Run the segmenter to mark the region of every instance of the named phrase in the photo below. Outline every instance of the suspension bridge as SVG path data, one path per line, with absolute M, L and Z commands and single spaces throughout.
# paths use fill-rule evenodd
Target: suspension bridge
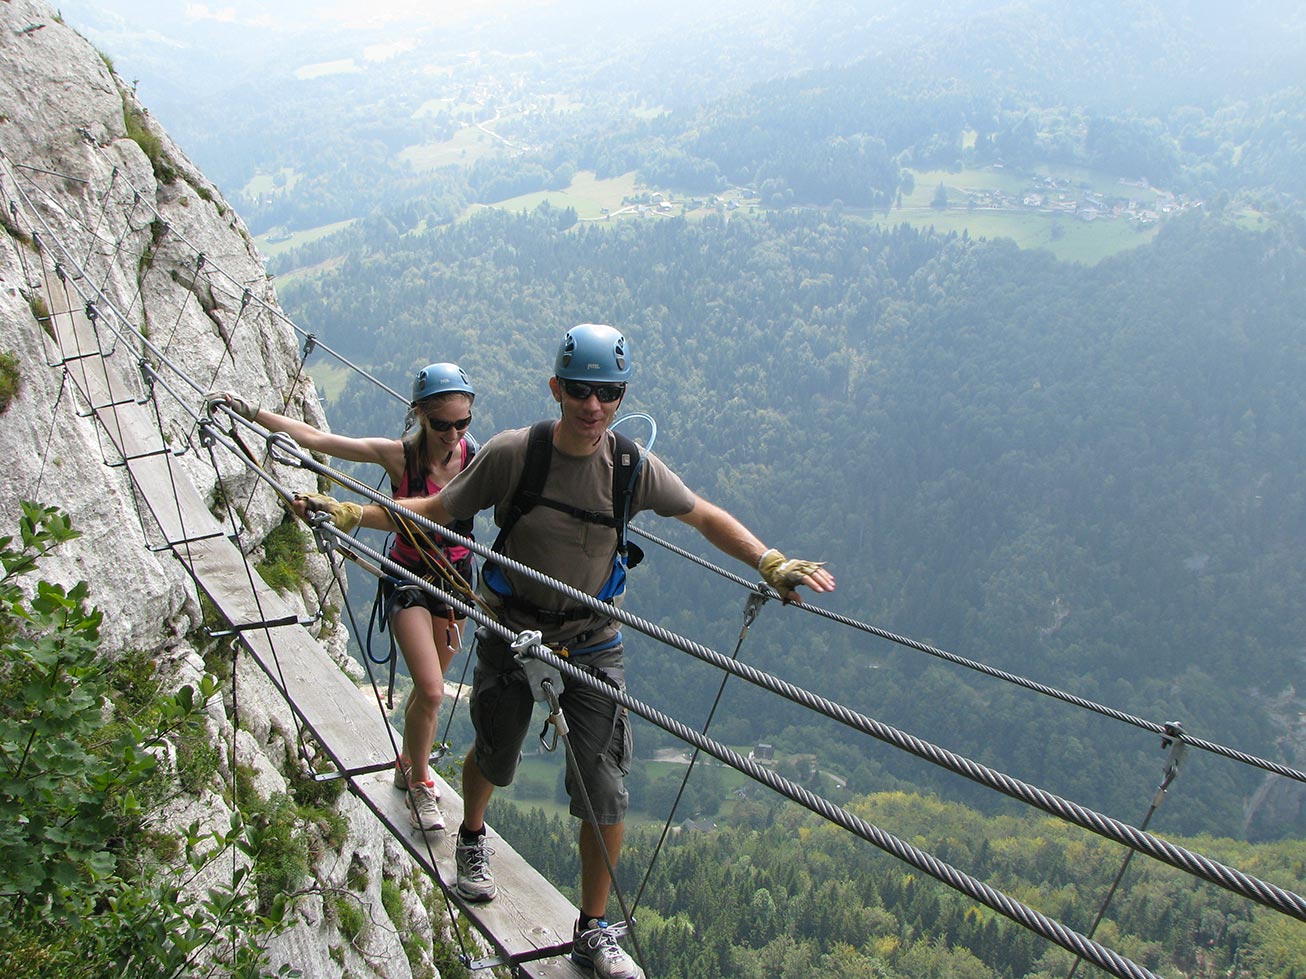
M 315 777 L 342 777 L 439 886 L 451 917 L 462 914 L 475 925 L 491 951 L 487 955 L 463 947 L 463 961 L 474 970 L 502 964 L 527 977 L 584 975 L 564 957 L 575 908 L 501 837 L 494 840 L 497 901 L 470 906 L 455 894 L 451 837 L 412 832 L 389 773 L 399 747 L 374 676 L 370 692 L 361 690 L 330 661 L 295 610 L 251 569 L 229 493 L 225 520 L 214 516 L 179 462 L 188 455 L 206 459 L 220 476 L 236 462 L 287 503 L 293 494 L 278 480 L 277 472 L 297 468 L 334 481 L 366 500 L 389 507 L 402 519 L 557 589 L 570 599 L 720 671 L 722 684 L 732 677 L 1123 847 L 1121 869 L 1088 934 L 1076 931 L 710 738 L 708 722 L 693 727 L 577 669 L 543 645 L 505 630 L 464 591 L 418 579 L 380 552 L 320 519 L 313 524 L 314 537 L 341 585 L 344 561 L 422 587 L 482 627 L 523 644 L 524 653 L 574 682 L 587 685 L 692 747 L 695 759 L 706 753 L 772 791 L 1074 954 L 1076 958 L 1122 979 L 1155 979 L 1155 974 L 1092 937 L 1133 856 L 1143 855 L 1298 921 L 1306 921 L 1306 898 L 1147 832 L 1147 826 L 1177 773 L 1185 751 L 1202 751 L 1301 783 L 1306 774 L 1282 763 L 1194 736 L 1177 723 L 1153 721 L 814 606 L 791 606 L 787 614 L 810 614 L 1162 738 L 1169 751 L 1146 817 L 1137 828 L 922 739 L 571 588 L 403 509 L 382 493 L 323 463 L 283 435 L 272 434 L 221 407 L 211 417 L 198 407 L 219 378 L 223 363 L 182 366 L 170 355 L 169 344 L 147 336 L 130 313 L 138 299 L 109 294 L 101 264 L 114 262 L 132 220 L 162 221 L 140 193 L 116 173 L 109 187 L 92 189 L 102 204 L 96 226 L 79 229 L 98 246 L 80 255 L 62 239 L 68 214 L 58 203 L 59 181 L 81 178 L 25 166 L 0 153 L 0 190 L 11 221 L 35 242 L 24 269 L 29 282 L 41 282 L 52 369 L 62 372 L 100 428 L 105 464 L 125 467 L 137 492 L 143 534 L 155 549 L 172 553 L 228 624 L 217 631 L 256 661 L 284 698 Z M 249 309 L 279 320 L 284 316 L 165 225 L 158 232 L 192 255 L 194 302 L 206 293 L 224 298 L 217 310 L 237 310 L 233 321 L 217 323 L 225 340 L 238 331 Z M 637 527 L 631 531 L 735 585 L 749 599 L 741 643 L 754 616 L 775 593 Z M 312 335 L 285 321 L 304 338 L 300 372 L 316 350 L 358 369 Z M 183 438 L 164 420 L 159 405 L 166 398 L 191 420 Z M 443 807 L 455 826 L 462 806 L 451 786 L 440 783 Z M 624 913 L 633 923 L 638 903 L 618 894 Z M 261 440 L 261 453 L 249 451 L 249 440 Z

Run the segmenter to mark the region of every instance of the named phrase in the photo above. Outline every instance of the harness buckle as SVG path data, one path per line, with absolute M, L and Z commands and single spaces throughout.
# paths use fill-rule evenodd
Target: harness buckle
M 538 630 L 524 630 L 510 643 L 514 658 L 525 674 L 534 700 L 541 703 L 547 702 L 546 683 L 551 687 L 553 680 L 559 676 L 558 671 L 538 658 L 538 652 L 542 645 L 542 633 Z

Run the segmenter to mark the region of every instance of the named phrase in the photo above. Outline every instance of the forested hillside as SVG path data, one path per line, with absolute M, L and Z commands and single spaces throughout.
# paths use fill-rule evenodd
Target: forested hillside
M 681 835 L 664 851 L 644 890 L 639 918 L 652 972 L 664 979 L 868 979 L 1064 979 L 1074 957 L 825 823 L 774 807 L 760 826 Z M 1193 881 L 1167 868 L 1135 861 L 1097 935 L 1112 947 L 1160 975 L 1290 979 L 1306 968 L 1300 924 Z M 1045 818 L 981 818 L 967 808 L 900 793 L 876 793 L 853 806 L 859 816 L 927 842 L 940 856 L 1075 927 L 1086 929 L 1119 868 L 1120 849 Z M 577 874 L 568 826 L 534 812 L 501 811 L 498 826 L 555 879 L 570 880 Z M 1306 880 L 1300 844 L 1244 845 L 1204 838 L 1193 842 L 1200 850 L 1267 876 L 1299 892 Z M 646 831 L 629 840 L 623 861 L 630 895 L 637 891 L 656 839 Z M 1103 975 L 1090 965 L 1082 965 L 1077 975 Z
M 802 214 L 608 227 L 576 226 L 568 213 L 541 211 L 526 217 L 491 212 L 426 237 L 397 237 L 378 221 L 365 226 L 337 271 L 283 295 L 299 320 L 398 388 L 421 362 L 452 357 L 467 368 L 480 389 L 475 430 L 481 437 L 551 412 L 544 383 L 557 335 L 575 321 L 617 322 L 633 341 L 637 375 L 624 409 L 650 411 L 660 425 L 656 449 L 698 489 L 789 551 L 829 559 L 841 586 L 827 604 L 900 633 L 1158 721 L 1179 720 L 1193 733 L 1274 758 L 1293 759 L 1302 650 L 1304 393 L 1303 250 L 1281 232 L 1250 234 L 1212 217 L 1176 222 L 1152 245 L 1087 270 L 999 243 L 869 228 L 856 221 Z M 895 725 L 1115 814 L 1133 815 L 1148 798 L 1163 760 L 1152 738 L 852 632 L 796 623 L 791 615 L 750 642 L 749 659 Z M 981 796 L 885 749 L 768 707 L 742 689 L 729 693 L 717 733 L 736 744 L 769 739 L 822 755 L 857 794 L 899 784 L 932 787 L 979 804 Z M 1190 760 L 1191 791 L 1166 816 L 1176 830 L 1266 836 L 1301 833 L 1300 800 L 1244 820 L 1244 804 L 1262 779 L 1211 757 Z M 639 572 L 633 607 L 717 644 L 728 643 L 739 614 L 701 582 L 659 556 Z M 673 657 L 651 652 L 647 673 L 637 669 L 639 695 L 691 720 L 706 713 L 711 687 Z M 386 431 L 400 411 L 375 391 L 352 384 L 329 407 L 340 431 Z

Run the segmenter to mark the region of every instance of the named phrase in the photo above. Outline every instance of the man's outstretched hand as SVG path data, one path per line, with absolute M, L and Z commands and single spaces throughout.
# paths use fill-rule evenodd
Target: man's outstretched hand
M 786 558 L 784 554 L 771 547 L 764 553 L 758 565 L 758 569 L 766 583 L 776 590 L 787 605 L 792 601 L 802 603 L 795 589 L 799 585 L 804 585 L 818 592 L 834 591 L 835 581 L 832 575 L 824 569 L 822 562 Z

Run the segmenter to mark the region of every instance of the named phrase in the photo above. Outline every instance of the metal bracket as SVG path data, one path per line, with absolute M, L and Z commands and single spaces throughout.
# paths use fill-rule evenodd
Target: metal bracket
M 276 619 L 244 623 L 232 626 L 230 629 L 218 631 L 208 631 L 208 635 L 213 638 L 219 638 L 259 629 L 280 627 L 292 625 L 309 626 L 317 622 L 317 617 L 302 619 L 294 614 Z
M 570 954 L 574 942 L 567 941 L 556 945 L 546 946 L 513 955 L 503 955 L 473 960 L 466 956 L 461 956 L 464 966 L 470 971 L 477 971 L 504 966 L 513 966 L 533 961 Z

